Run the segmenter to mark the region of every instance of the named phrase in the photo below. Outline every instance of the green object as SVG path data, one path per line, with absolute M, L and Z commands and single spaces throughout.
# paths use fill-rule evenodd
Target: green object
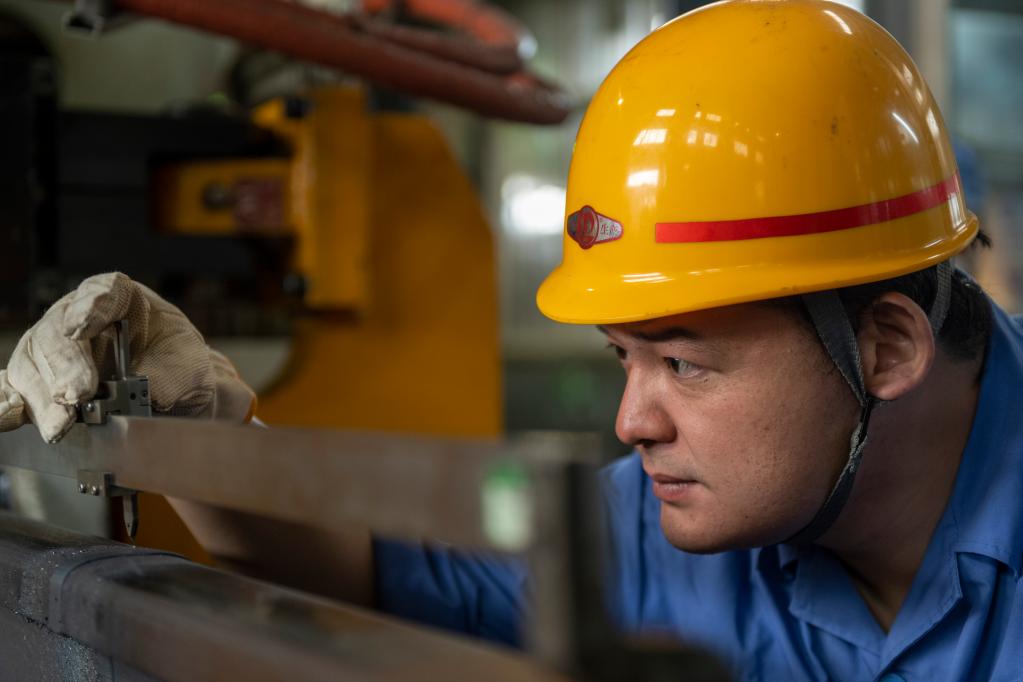
M 508 551 L 521 551 L 527 548 L 532 538 L 533 530 L 532 497 L 529 477 L 521 465 L 514 462 L 502 462 L 486 475 L 482 489 L 482 518 L 484 535 L 497 548 Z

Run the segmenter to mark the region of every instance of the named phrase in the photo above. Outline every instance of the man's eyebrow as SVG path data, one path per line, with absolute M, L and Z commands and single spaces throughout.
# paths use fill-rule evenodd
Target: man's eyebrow
M 686 327 L 680 326 L 673 326 L 651 331 L 645 331 L 639 330 L 624 332 L 627 335 L 649 342 L 654 343 L 681 340 L 698 340 L 702 337 L 698 333 Z M 608 329 L 603 325 L 597 325 L 597 329 L 605 335 L 609 335 Z

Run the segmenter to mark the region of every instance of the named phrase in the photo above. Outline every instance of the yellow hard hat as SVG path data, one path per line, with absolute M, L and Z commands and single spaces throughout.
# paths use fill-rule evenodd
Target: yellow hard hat
M 619 62 L 596 92 L 578 132 L 568 182 L 563 261 L 541 286 L 536 299 L 542 312 L 555 320 L 574 323 L 617 323 L 648 319 L 700 309 L 854 285 L 910 273 L 949 259 L 973 240 L 979 224 L 964 204 L 953 153 L 939 109 L 916 66 L 892 36 L 865 15 L 839 4 L 817 0 L 738 0 L 711 5 L 677 18 L 646 37 Z

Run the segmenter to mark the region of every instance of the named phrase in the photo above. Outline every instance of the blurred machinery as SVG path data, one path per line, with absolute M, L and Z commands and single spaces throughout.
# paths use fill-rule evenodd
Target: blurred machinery
M 207 336 L 289 337 L 290 355 L 283 373 L 260 397 L 259 416 L 269 423 L 495 437 L 501 432 L 501 383 L 493 239 L 475 191 L 437 127 L 423 115 L 377 104 L 402 100 L 363 83 L 330 84 L 290 92 L 252 106 L 191 106 L 158 117 L 59 108 L 53 57 L 25 28 L 9 20 L 0 35 L 2 141 L 7 152 L 0 189 L 8 207 L 0 233 L 4 263 L 0 272 L 0 328 L 22 331 L 52 302 L 88 274 L 118 269 L 156 289 L 180 306 Z M 564 93 L 525 72 L 518 50 L 529 35 L 508 15 L 468 0 L 393 3 L 376 0 L 347 15 L 317 11 L 287 0 L 107 1 L 79 0 L 67 6 L 67 29 L 101 37 L 143 14 L 237 37 L 251 45 L 346 70 L 383 85 L 516 120 L 554 124 L 567 114 Z M 160 498 L 142 495 L 139 543 L 207 559 Z M 252 53 L 238 63 L 232 83 L 241 102 L 253 98 L 246 68 L 254 61 Z
M 416 149 L 431 146 L 430 124 L 375 124 L 389 116 L 367 101 L 364 85 L 347 95 L 297 91 L 250 114 L 238 108 L 192 107 L 167 116 L 149 117 L 56 109 L 54 64 L 42 44 L 17 25 L 9 24 L 4 49 L 6 148 L 10 149 L 5 188 L 16 208 L 4 234 L 11 267 L 4 267 L 5 289 L 0 325 L 20 327 L 82 275 L 112 267 L 127 268 L 181 303 L 209 334 L 282 332 L 295 309 L 365 313 L 370 308 L 371 250 L 372 192 L 406 166 L 419 181 L 430 175 L 412 166 L 417 160 L 428 163 L 430 173 L 443 161 L 443 141 L 433 139 L 434 157 L 416 159 Z M 366 3 L 374 12 L 340 17 L 281 0 L 260 0 L 237 7 L 231 2 L 77 2 L 66 18 L 69 26 L 93 31 L 116 23 L 118 7 L 133 8 L 237 36 L 336 66 L 358 67 L 380 81 L 518 119 L 556 122 L 566 115 L 556 90 L 530 82 L 509 40 L 518 36 L 514 24 L 501 35 L 493 12 L 466 2 L 409 3 L 417 18 L 435 16 L 439 8 L 463 7 L 456 18 L 498 43 L 491 47 L 421 29 L 393 25 L 376 18 L 390 3 Z M 232 81 L 239 100 L 252 93 L 243 58 Z M 400 160 L 379 158 L 392 138 L 408 156 Z M 463 177 L 443 179 L 467 187 Z

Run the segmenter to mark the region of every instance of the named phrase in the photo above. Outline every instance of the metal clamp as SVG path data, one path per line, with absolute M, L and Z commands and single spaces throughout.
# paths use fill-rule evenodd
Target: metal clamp
M 138 530 L 139 520 L 138 495 L 137 491 L 117 485 L 113 474 L 109 472 L 78 470 L 78 489 L 79 493 L 108 498 L 121 497 L 123 506 L 123 514 L 127 535 L 133 542 Z
M 78 409 L 78 421 L 93 425 L 104 424 L 109 415 L 136 416 L 151 417 L 152 413 L 150 400 L 148 376 L 130 376 L 130 337 L 127 319 L 114 322 L 115 337 L 114 348 L 115 373 L 112 379 L 99 382 L 97 394 L 94 398 L 80 405 Z

